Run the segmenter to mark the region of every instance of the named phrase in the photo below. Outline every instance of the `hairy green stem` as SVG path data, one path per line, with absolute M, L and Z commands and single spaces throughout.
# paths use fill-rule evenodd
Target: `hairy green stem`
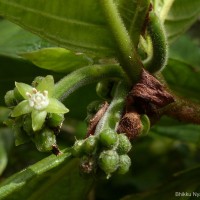
M 147 28 L 149 34 L 151 38 L 152 44 L 153 53 L 152 51 L 152 57 L 143 62 L 145 63 L 144 64 L 148 71 L 149 71 L 152 73 L 154 73 L 163 69 L 166 64 L 168 56 L 168 49 L 167 40 L 163 26 L 161 22 L 154 12 L 150 12 L 149 17 L 149 22 Z
M 119 65 L 92 65 L 94 66 L 90 66 L 84 67 L 73 72 L 68 75 L 55 84 L 55 90 L 54 97 L 62 100 L 77 89 L 85 85 L 102 80 L 108 78 L 119 79 L 123 78 L 121 79 L 127 80 L 127 78 L 123 71 L 120 67 Z
M 113 35 L 116 41 L 117 49 L 117 56 L 121 65 L 133 83 L 137 82 L 142 68 L 142 64 L 139 59 L 130 37 L 126 29 L 122 20 L 115 4 L 113 0 L 99 0 L 101 6 L 103 10 L 110 28 Z
M 110 129 L 115 130 L 118 123 L 121 117 L 125 104 L 126 97 L 130 89 L 126 82 L 119 82 L 115 91 L 115 94 L 113 99 L 106 112 L 98 124 L 96 129 L 95 134 L 99 134 L 102 131 L 106 129 Z

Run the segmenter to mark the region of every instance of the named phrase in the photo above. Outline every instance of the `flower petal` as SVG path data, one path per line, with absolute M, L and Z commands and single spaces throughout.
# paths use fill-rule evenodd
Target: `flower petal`
M 14 109 L 11 115 L 13 117 L 17 117 L 24 114 L 30 113 L 32 110 L 32 109 L 29 105 L 28 100 L 23 100 L 25 101 L 20 102 Z
M 43 79 L 42 80 L 38 85 L 36 89 L 41 92 L 43 92 L 45 90 L 49 91 L 48 92 L 49 97 L 51 97 L 53 93 L 54 87 L 54 81 L 53 76 L 49 75 L 47 76 Z
M 27 95 L 26 94 L 27 92 L 32 93 L 32 89 L 34 88 L 29 85 L 28 84 L 15 82 L 15 86 L 16 86 L 19 92 L 23 97 L 24 99 L 28 99 Z
M 63 114 L 69 112 L 69 109 L 66 108 L 64 104 L 61 103 L 61 102 L 54 98 L 49 98 L 49 104 L 45 110 L 49 113 L 58 113 Z
M 45 121 L 45 120 L 47 113 L 46 111 L 41 111 L 33 110 L 31 115 L 32 119 L 32 127 L 34 131 L 37 131 L 41 129 Z

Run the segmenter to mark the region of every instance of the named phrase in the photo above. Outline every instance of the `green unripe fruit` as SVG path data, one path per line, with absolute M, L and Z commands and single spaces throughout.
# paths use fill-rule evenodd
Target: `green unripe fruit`
M 103 131 L 99 134 L 99 140 L 102 145 L 108 148 L 112 148 L 117 144 L 118 138 L 117 133 L 111 130 L 108 129 Z
M 109 175 L 110 174 L 117 170 L 117 169 L 119 165 L 119 156 L 116 151 L 112 150 L 109 150 L 105 151 L 101 152 L 101 153 L 98 160 L 99 167 L 107 174 Z
M 150 129 L 150 121 L 147 115 L 141 115 L 140 117 L 142 124 L 142 130 L 140 134 L 143 136 L 146 136 L 148 133 Z
M 51 113 L 49 116 L 48 120 L 47 121 L 48 125 L 50 126 L 48 127 L 61 127 L 64 120 L 64 115 L 62 114 Z
M 73 156 L 78 157 L 82 156 L 84 153 L 83 148 L 83 144 L 85 140 L 76 140 L 72 148 L 72 154 Z
M 96 136 L 90 135 L 92 136 L 90 136 L 86 139 L 85 140 L 83 145 L 83 149 L 86 154 L 91 154 L 95 152 L 97 148 L 97 140 Z
M 118 134 L 118 142 L 117 151 L 120 155 L 128 153 L 131 149 L 132 146 L 131 143 L 128 138 L 125 134 Z
M 111 97 L 111 93 L 113 85 L 113 81 L 105 80 L 100 82 L 99 82 L 96 87 L 96 92 L 98 96 L 104 99 L 110 99 Z
M 5 100 L 5 104 L 8 106 L 15 106 L 16 104 L 16 100 L 14 95 L 14 91 L 12 90 L 11 90 L 7 92 L 4 98 Z
M 51 151 L 53 147 L 53 145 L 56 145 L 56 139 L 55 135 L 53 131 L 49 129 L 44 129 L 39 132 L 35 133 L 35 136 L 33 140 L 35 144 L 37 149 L 41 152 L 44 152 Z
M 117 172 L 119 174 L 124 174 L 128 172 L 131 165 L 131 160 L 129 156 L 125 154 L 126 155 L 123 155 L 119 156 L 119 166 Z
M 20 102 L 25 99 L 23 97 L 19 92 L 18 90 L 15 86 L 14 90 L 14 94 L 15 98 L 18 102 Z

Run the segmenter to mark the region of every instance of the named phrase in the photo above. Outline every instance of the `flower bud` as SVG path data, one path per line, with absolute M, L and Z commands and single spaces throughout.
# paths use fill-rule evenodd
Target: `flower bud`
M 53 145 L 56 145 L 56 139 L 55 135 L 53 131 L 49 129 L 44 129 L 39 132 L 37 132 L 36 131 L 35 136 L 33 140 L 35 144 L 37 149 L 41 152 L 45 152 L 50 151 L 53 149 Z
M 89 174 L 93 172 L 95 167 L 95 162 L 93 157 L 83 156 L 80 160 L 80 168 L 81 172 L 83 172 L 85 174 Z
M 82 156 L 84 153 L 83 148 L 83 144 L 85 140 L 76 140 L 72 148 L 72 154 L 73 156 L 78 157 Z
M 96 91 L 97 95 L 103 99 L 110 99 L 111 97 L 111 93 L 113 85 L 113 81 L 104 80 L 100 82 L 99 82 L 96 87 Z
M 92 154 L 94 151 L 95 153 L 95 151 L 97 147 L 97 140 L 96 136 L 91 135 L 90 137 L 89 135 L 89 137 L 85 139 L 83 146 L 83 149 L 86 154 Z
M 112 130 L 106 129 L 107 130 L 103 130 L 99 135 L 99 140 L 101 144 L 105 147 L 109 148 L 113 148 L 117 143 L 118 139 L 117 133 Z
M 5 100 L 5 104 L 8 106 L 15 106 L 16 104 L 16 100 L 14 95 L 14 91 L 12 90 L 11 90 L 7 92 L 4 98 Z
M 117 170 L 117 173 L 120 174 L 124 174 L 128 172 L 131 165 L 131 160 L 129 156 L 125 154 L 126 155 L 123 155 L 119 156 L 119 166 Z
M 116 151 L 112 150 L 109 150 L 101 152 L 98 160 L 99 167 L 107 174 L 110 175 L 108 174 L 112 173 L 117 170 L 117 169 L 119 165 L 119 156 Z
M 123 134 L 118 134 L 118 139 L 119 143 L 118 141 L 117 151 L 120 155 L 128 153 L 131 149 L 132 146 L 128 138 L 125 134 L 121 133 Z
M 40 82 L 45 78 L 41 76 L 37 76 L 37 78 L 36 76 L 32 83 L 32 85 L 35 89 L 37 87 Z

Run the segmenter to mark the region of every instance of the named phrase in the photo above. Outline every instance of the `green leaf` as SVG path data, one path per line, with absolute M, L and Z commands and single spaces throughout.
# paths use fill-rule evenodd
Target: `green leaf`
M 121 199 L 124 200 L 136 200 L 134 199 L 141 200 L 147 200 L 145 199 L 152 200 L 161 200 L 159 199 L 168 200 L 174 200 L 179 199 L 190 200 L 195 199 L 198 197 L 194 195 L 199 195 L 199 189 L 200 185 L 199 181 L 200 171 L 200 167 L 199 165 L 191 169 L 187 170 L 174 174 L 172 178 L 159 187 L 155 189 L 138 194 L 136 194 L 130 195 L 124 198 Z M 183 193 L 186 192 L 191 195 L 188 196 L 181 196 L 182 191 Z
M 32 111 L 32 107 L 30 107 L 28 100 L 23 100 L 25 101 L 20 102 L 14 109 L 11 116 L 14 117 L 18 117 L 18 116 L 26 114 L 31 112 Z
M 37 131 L 41 129 L 45 121 L 46 116 L 47 114 L 46 110 L 42 111 L 38 111 L 33 109 L 31 116 L 32 120 L 32 127 L 34 131 Z
M 200 125 L 188 124 L 182 123 L 178 121 L 168 118 L 164 117 L 160 122 L 151 128 L 151 132 L 155 133 L 159 135 L 179 140 L 183 142 L 189 142 L 199 144 L 200 142 Z M 169 125 L 170 123 L 170 127 Z
M 1 15 L 27 29 L 55 43 L 60 46 L 65 47 L 68 49 L 80 52 L 89 52 L 95 55 L 111 56 L 114 52 L 115 47 L 115 43 L 108 28 L 107 27 L 105 18 L 99 7 L 99 1 L 89 0 L 82 1 L 78 0 L 59 0 L 55 1 L 41 0 L 30 1 L 24 0 L 8 0 L 0 0 L 0 15 Z
M 168 63 L 164 70 L 163 69 L 163 74 L 167 82 L 173 91 L 187 98 L 192 99 L 196 101 L 200 101 L 200 91 L 199 82 L 200 72 L 198 68 L 195 68 L 183 62 L 173 59 L 169 59 Z
M 21 56 L 29 60 L 36 65 L 41 68 L 51 70 L 57 72 L 63 72 L 68 73 L 75 70 L 88 65 L 92 64 L 92 60 L 87 57 L 83 54 L 77 54 L 63 48 L 42 48 L 44 49 L 23 54 L 21 54 Z
M 63 104 L 58 100 L 54 98 L 50 98 L 49 100 L 49 104 L 47 108 L 45 110 L 50 113 L 56 113 L 60 114 L 58 113 L 63 114 L 69 112 L 69 111 L 65 106 L 64 104 Z
M 79 176 L 79 171 L 78 164 L 77 160 L 71 160 L 71 155 L 68 150 L 64 150 L 63 154 L 58 156 L 52 155 L 27 168 L 20 172 L 15 174 L 2 183 L 0 189 L 0 199 L 6 199 L 19 200 L 23 199 L 32 200 L 38 199 L 39 200 L 46 200 L 44 199 L 53 200 L 73 199 L 80 200 L 85 199 L 89 190 L 92 185 L 92 178 L 85 179 Z
M 200 1 L 198 0 L 194 0 L 190 1 L 186 0 L 175 0 L 167 16 L 165 21 L 165 25 L 167 36 L 169 40 L 169 42 L 173 42 L 179 36 L 187 30 L 198 18 L 200 14 Z
M 29 32 L 24 30 L 20 27 L 8 21 L 4 20 L 0 21 L 0 54 L 14 57 L 19 57 L 19 54 L 27 52 L 32 51 L 39 49 L 43 47 L 48 47 L 53 46 L 48 43 L 48 42 L 33 34 Z

